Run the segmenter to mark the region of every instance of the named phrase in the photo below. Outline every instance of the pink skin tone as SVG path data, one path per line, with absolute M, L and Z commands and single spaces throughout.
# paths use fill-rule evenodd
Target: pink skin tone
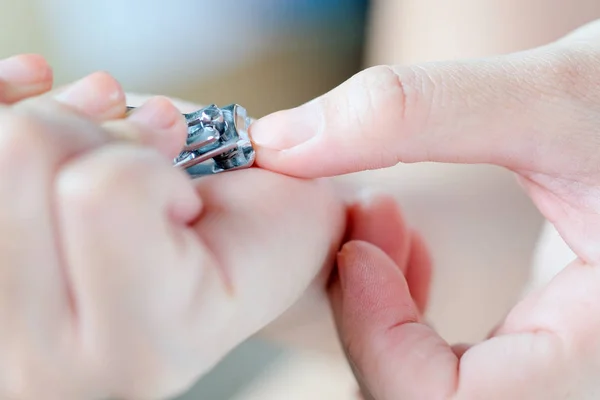
M 360 73 L 336 89 L 300 107 L 267 116 L 254 124 L 250 132 L 258 149 L 258 164 L 263 168 L 297 177 L 316 178 L 391 166 L 398 163 L 436 162 L 497 165 L 513 171 L 544 217 L 553 224 L 578 257 L 543 288 L 520 301 L 486 340 L 471 346 L 451 346 L 423 322 L 419 302 L 429 269 L 423 246 L 404 247 L 406 254 L 400 256 L 381 241 L 376 231 L 354 233 L 338 255 L 339 281 L 329 290 L 340 337 L 366 398 L 381 400 L 412 399 L 596 399 L 600 390 L 600 302 L 597 294 L 600 290 L 600 159 L 596 144 L 600 135 L 600 97 L 599 93 L 600 21 L 581 28 L 552 44 L 524 52 L 483 59 L 373 68 Z M 410 233 L 400 230 L 395 243 L 402 243 Z
M 385 198 L 376 197 L 350 207 L 348 239 L 337 257 L 337 271 L 328 289 L 340 338 L 367 399 L 594 398 L 598 390 L 600 305 L 597 300 L 600 226 L 596 196 L 600 181 L 596 145 L 600 118 L 597 86 L 598 24 L 588 26 L 553 44 L 527 52 L 482 60 L 369 69 L 307 106 L 269 116 L 253 125 L 252 136 L 259 149 L 259 166 L 299 178 L 315 178 L 406 162 L 426 161 L 497 164 L 516 172 L 542 214 L 557 227 L 578 257 L 546 287 L 522 300 L 490 335 L 490 339 L 472 346 L 446 344 L 423 320 L 432 268 L 423 242 L 403 222 L 399 210 Z M 270 322 L 291 305 L 328 264 L 342 237 L 344 208 L 330 191 L 316 183 L 256 170 L 220 178 L 217 191 L 212 179 L 203 180 L 192 190 L 163 163 L 164 169 L 112 137 L 144 144 L 147 136 L 126 121 L 99 122 L 106 139 L 86 154 L 77 157 L 57 173 L 59 248 L 65 265 L 33 281 L 23 279 L 23 270 L 44 264 L 17 246 L 5 249 L 3 280 L 19 295 L 0 303 L 12 305 L 0 317 L 20 321 L 20 314 L 37 323 L 46 334 L 40 339 L 17 323 L 2 323 L 9 369 L 2 375 L 11 390 L 20 389 L 32 398 L 49 387 L 63 389 L 62 399 L 74 393 L 158 396 L 182 388 L 235 345 Z M 26 238 L 55 253 L 56 238 L 40 226 Z M 51 372 L 69 371 L 86 385 L 72 387 Z M 27 387 L 19 375 L 19 367 L 38 377 L 39 387 Z M 52 351 L 40 355 L 24 351 L 43 340 Z M 15 236 L 22 228 L 11 212 L 6 235 Z M 35 109 L 37 100 L 13 105 L 21 115 Z M 65 327 L 81 346 L 61 346 Z M 24 203 L 11 191 L 5 191 L 15 211 Z M 182 363 L 177 354 L 198 353 L 191 364 Z M 48 134 L 61 135 L 51 129 L 57 121 L 43 121 Z M 258 187 L 270 196 L 249 196 Z M 61 158 L 48 149 L 45 161 Z M 43 294 L 44 304 L 28 305 Z M 338 149 L 337 158 L 327 157 L 331 148 Z M 124 220 L 129 222 L 118 231 L 113 227 Z M 62 151 L 77 151 L 76 142 Z M 229 242 L 224 237 L 239 234 L 236 240 Z M 265 242 L 274 250 L 264 255 Z M 152 184 L 144 179 L 151 168 Z M 6 149 L 6 161 L 15 149 Z M 35 221 L 49 220 L 43 213 Z M 167 263 L 178 267 L 161 270 Z
M 39 56 L 25 55 L 0 62 L 0 198 L 0 228 L 4 240 L 0 241 L 0 397 L 17 399 L 164 398 L 182 392 L 237 345 L 264 327 L 290 307 L 312 283 L 324 286 L 345 230 L 345 207 L 333 190 L 322 182 L 292 178 L 264 170 L 252 169 L 191 182 L 183 172 L 172 167 L 171 160 L 183 145 L 187 128 L 179 111 L 167 98 L 151 97 L 127 118 L 124 114 L 126 97 L 118 83 L 106 73 L 95 73 L 75 83 L 52 91 L 52 72 Z

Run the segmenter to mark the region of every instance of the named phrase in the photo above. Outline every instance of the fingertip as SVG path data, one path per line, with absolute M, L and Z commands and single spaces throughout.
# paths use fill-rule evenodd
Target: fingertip
M 141 126 L 145 129 L 135 130 L 136 137 L 129 138 L 136 142 L 156 148 L 160 152 L 170 158 L 176 157 L 184 146 L 187 135 L 187 124 L 184 117 L 168 98 L 161 96 L 154 96 L 132 112 L 127 120 Z
M 319 114 L 319 109 L 314 99 L 313 101 L 292 109 L 275 112 L 257 120 L 249 127 L 249 135 L 253 143 L 259 148 L 278 151 L 282 151 L 296 147 L 304 143 L 318 135 L 321 123 L 317 117 Z
M 390 257 L 378 247 L 368 242 L 357 240 L 352 240 L 344 245 L 338 255 L 338 268 L 343 300 L 344 304 L 353 310 L 353 318 L 360 320 L 361 324 L 366 321 L 377 322 L 370 325 L 379 327 L 394 323 L 398 320 L 407 321 L 418 321 L 419 317 L 409 292 L 405 277 Z
M 53 74 L 52 69 L 43 56 L 36 54 L 21 54 L 0 61 L 0 78 L 15 84 L 23 84 L 28 85 L 35 84 L 52 83 Z
M 125 102 L 125 94 L 122 86 L 116 78 L 106 71 L 98 71 L 93 73 L 84 78 L 89 83 L 90 87 L 95 94 L 99 96 L 105 97 L 114 102 Z
M 85 77 L 52 93 L 55 100 L 68 106 L 82 113 L 88 117 L 98 121 L 103 121 L 120 118 L 124 116 L 126 110 L 125 101 L 125 94 L 121 85 L 114 77 L 107 72 L 103 71 L 99 71 L 88 75 Z
M 298 107 L 273 113 L 253 122 L 249 128 L 249 136 L 256 150 L 256 164 L 262 168 L 300 178 L 318 178 L 332 175 L 329 167 L 323 157 L 332 152 L 323 141 L 321 135 L 325 125 L 325 120 L 320 97 Z
M 360 241 L 351 241 L 344 246 L 340 252 L 341 301 L 334 312 L 342 341 L 348 355 L 364 380 L 365 384 L 377 399 L 383 397 L 382 393 L 392 394 L 402 398 L 422 398 L 414 396 L 415 392 L 428 393 L 423 398 L 437 398 L 455 385 L 457 358 L 446 343 L 431 329 L 420 323 L 420 315 L 410 295 L 404 277 L 385 253 L 371 244 Z
M 136 108 L 130 116 L 130 120 L 161 129 L 169 129 L 177 125 L 182 126 L 185 124 L 185 120 L 183 116 L 168 98 L 163 96 L 153 96 L 144 103 L 140 107 Z
M 20 56 L 21 62 L 29 66 L 30 70 L 36 71 L 37 81 L 40 82 L 52 82 L 54 75 L 52 68 L 48 62 L 45 57 L 39 54 L 24 54 Z
M 361 259 L 362 255 L 381 252 L 382 251 L 370 243 L 360 240 L 351 240 L 345 243 L 344 243 L 337 255 L 337 260 L 340 265 L 340 270 L 344 270 L 348 268 L 352 268 L 357 261 L 366 261 Z
M 17 102 L 29 97 L 39 95 L 46 92 L 51 89 L 53 82 L 53 73 L 51 68 L 47 62 L 42 56 L 35 54 L 24 54 L 11 57 L 0 61 L 0 102 L 9 103 L 9 104 Z
M 385 252 L 397 265 L 400 270 L 405 272 L 409 255 L 410 239 L 407 226 L 397 202 L 393 197 L 387 194 L 367 189 L 359 194 L 357 201 L 349 207 L 349 217 L 352 227 L 350 238 L 354 240 L 361 240 L 371 243 Z

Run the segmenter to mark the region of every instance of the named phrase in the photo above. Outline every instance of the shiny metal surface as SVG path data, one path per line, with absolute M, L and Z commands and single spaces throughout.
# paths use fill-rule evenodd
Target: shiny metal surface
M 183 114 L 188 124 L 188 135 L 186 143 L 181 153 L 173 160 L 174 166 L 185 169 L 192 178 L 228 171 L 251 167 L 255 159 L 255 152 L 248 136 L 248 128 L 251 122 L 245 109 L 236 103 L 220 108 L 213 104 L 191 113 Z M 127 113 L 131 112 L 136 107 L 127 107 Z

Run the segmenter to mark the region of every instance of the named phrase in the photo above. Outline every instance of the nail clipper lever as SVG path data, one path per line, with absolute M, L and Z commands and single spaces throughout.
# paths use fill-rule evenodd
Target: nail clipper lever
M 192 178 L 215 174 L 222 172 L 251 167 L 255 159 L 255 152 L 248 135 L 248 128 L 251 122 L 245 109 L 236 103 L 220 108 L 213 104 L 191 113 L 183 114 L 188 124 L 188 136 L 182 152 L 173 160 L 174 166 L 185 169 Z M 127 107 L 127 112 L 131 112 L 136 107 Z

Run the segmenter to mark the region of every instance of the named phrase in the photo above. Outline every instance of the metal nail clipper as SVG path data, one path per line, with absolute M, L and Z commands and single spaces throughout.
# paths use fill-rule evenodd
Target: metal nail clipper
M 191 113 L 183 114 L 188 124 L 188 134 L 186 144 L 181 153 L 173 160 L 174 166 L 185 169 L 192 178 L 251 167 L 255 158 L 255 152 L 248 135 L 248 128 L 251 122 L 245 109 L 236 103 L 220 108 L 213 104 Z M 128 107 L 126 112 L 131 112 L 135 107 Z

